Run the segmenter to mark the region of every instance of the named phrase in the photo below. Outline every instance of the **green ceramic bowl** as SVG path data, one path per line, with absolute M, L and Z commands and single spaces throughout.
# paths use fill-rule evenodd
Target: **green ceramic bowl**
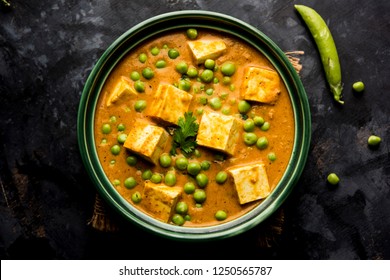
M 86 82 L 81 98 L 78 114 L 78 142 L 83 161 L 93 183 L 104 200 L 128 220 L 149 231 L 165 237 L 183 240 L 207 240 L 224 238 L 236 235 L 248 230 L 262 222 L 281 206 L 298 180 L 304 167 L 308 153 L 311 135 L 311 117 L 307 97 L 299 77 L 283 51 L 269 38 L 257 29 L 242 21 L 227 15 L 205 11 L 180 11 L 163 14 L 149 19 L 133 27 L 112 43 L 97 62 Z M 232 221 L 213 226 L 193 228 L 171 225 L 154 219 L 138 210 L 119 195 L 106 176 L 98 159 L 94 138 L 94 119 L 97 103 L 101 89 L 111 71 L 124 56 L 135 47 L 151 37 L 170 30 L 190 27 L 201 28 L 225 32 L 238 37 L 252 45 L 268 58 L 279 73 L 285 84 L 289 93 L 294 111 L 295 123 L 295 136 L 293 150 L 287 169 L 280 182 L 269 196 L 258 206 L 248 213 Z

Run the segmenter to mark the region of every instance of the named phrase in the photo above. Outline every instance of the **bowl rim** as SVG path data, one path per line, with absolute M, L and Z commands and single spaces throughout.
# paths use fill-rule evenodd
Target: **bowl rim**
M 177 240 L 209 240 L 226 238 L 237 235 L 259 224 L 265 220 L 281 206 L 296 184 L 306 164 L 311 138 L 311 119 L 309 103 L 305 90 L 299 76 L 285 54 L 268 36 L 253 26 L 237 18 L 224 14 L 216 12 L 196 10 L 186 10 L 165 13 L 152 17 L 133 26 L 116 39 L 102 54 L 88 76 L 81 95 L 78 111 L 77 122 L 77 134 L 79 148 L 83 163 L 91 180 L 99 193 L 106 202 L 126 219 L 154 234 Z M 277 185 L 272 192 L 263 202 L 247 213 L 231 221 L 217 225 L 202 227 L 181 227 L 161 222 L 138 210 L 124 199 L 114 188 L 105 174 L 98 159 L 94 137 L 94 117 L 97 103 L 101 89 L 109 74 L 116 65 L 131 49 L 152 37 L 159 34 L 179 28 L 188 28 L 191 27 L 210 29 L 225 32 L 242 39 L 260 51 L 275 67 L 282 78 L 287 89 L 293 109 L 295 131 L 293 149 L 286 171 Z

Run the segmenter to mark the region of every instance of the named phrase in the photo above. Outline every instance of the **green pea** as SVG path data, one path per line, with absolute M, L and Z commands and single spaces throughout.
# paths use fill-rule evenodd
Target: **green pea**
M 212 81 L 214 77 L 214 74 L 212 70 L 208 69 L 204 70 L 201 74 L 200 77 L 203 82 L 208 83 Z
M 196 175 L 196 181 L 199 187 L 203 188 L 207 185 L 209 180 L 208 179 L 207 175 L 206 175 L 203 173 L 198 173 L 200 174 Z
M 262 126 L 259 128 L 263 131 L 268 131 L 270 127 L 270 123 L 268 122 L 264 122 Z
M 268 155 L 268 159 L 271 161 L 275 161 L 276 159 L 277 158 L 275 153 L 274 152 L 270 152 Z
M 154 56 L 158 55 L 160 53 L 160 49 L 159 48 L 155 46 L 155 48 L 154 46 L 151 50 L 151 54 Z
M 113 180 L 113 185 L 115 186 L 119 186 L 120 184 L 120 180 L 116 179 Z
M 176 71 L 180 73 L 181 74 L 185 74 L 188 70 L 188 66 L 186 62 L 182 61 L 178 63 L 178 65 L 177 63 L 175 67 Z
M 172 160 L 171 156 L 168 154 L 165 153 L 161 155 L 159 159 L 159 162 L 162 167 L 166 168 L 170 166 L 171 166 Z
M 178 214 L 174 214 L 172 217 L 172 222 L 177 225 L 180 226 L 181 226 L 185 223 L 185 219 L 181 216 L 183 215 Z
M 205 160 L 201 162 L 201 169 L 204 170 L 208 170 L 210 168 L 211 164 L 211 162 L 207 160 Z
M 224 76 L 222 82 L 224 85 L 229 85 L 231 82 L 231 77 L 227 76 Z
M 213 78 L 213 83 L 216 84 L 220 83 L 219 82 L 219 79 L 216 77 Z
M 356 92 L 362 92 L 365 88 L 365 86 L 363 82 L 361 81 L 357 81 L 359 82 L 355 82 L 352 86 L 353 90 Z
M 127 134 L 121 133 L 123 134 L 120 134 L 117 138 L 118 143 L 122 144 L 125 143 L 125 142 L 127 138 Z
M 194 193 L 196 187 L 195 187 L 194 183 L 190 182 L 188 182 L 184 185 L 183 189 L 186 194 L 190 194 Z
M 189 70 L 188 68 L 186 75 L 187 73 L 188 77 L 193 78 L 197 77 L 198 73 L 198 71 L 195 67 L 191 66 L 190 68 L 189 66 Z
M 249 132 L 253 132 L 255 128 L 255 124 L 253 119 L 248 119 L 244 122 L 243 129 L 244 127 L 244 131 Z
M 193 197 L 195 201 L 195 202 L 199 203 L 203 203 L 206 199 L 206 192 L 202 189 L 196 189 L 194 192 Z
M 145 79 L 149 79 L 148 80 L 153 78 L 154 76 L 154 71 L 149 67 L 147 67 L 143 69 L 142 71 L 142 75 Z
M 143 82 L 139 80 L 138 80 L 134 83 L 134 87 L 137 92 L 141 93 L 145 91 L 145 87 L 144 82 Z
M 166 44 L 164 44 L 163 47 L 163 49 L 168 49 L 168 45 Z
M 198 33 L 196 29 L 192 28 L 188 29 L 187 28 L 186 34 L 189 39 L 196 39 L 198 35 Z
M 116 116 L 112 116 L 111 115 L 110 120 L 111 123 L 115 123 L 117 120 Z
M 380 137 L 375 135 L 371 135 L 371 137 L 370 135 L 367 141 L 369 146 L 374 147 L 374 146 L 378 146 L 380 144 L 381 140 L 381 138 Z
M 197 149 L 195 149 L 194 154 L 196 157 L 201 157 L 201 154 L 199 150 Z
M 206 61 L 204 63 L 205 68 L 210 69 L 214 69 L 215 65 L 215 61 L 211 59 L 206 59 Z
M 215 218 L 219 221 L 225 220 L 227 218 L 227 214 L 226 212 L 222 210 L 218 210 L 215 214 Z
M 268 140 L 267 138 L 263 136 L 264 137 L 259 137 L 256 143 L 256 147 L 260 149 L 261 150 L 266 149 L 268 146 Z
M 165 68 L 167 64 L 165 60 L 158 60 L 155 65 L 157 69 L 158 68 L 161 69 L 161 68 Z
M 230 107 L 223 107 L 221 111 L 224 115 L 230 115 L 231 113 Z
M 223 171 L 219 171 L 221 172 L 218 172 L 215 178 L 215 179 L 218 184 L 222 184 L 225 183 L 228 177 L 228 176 L 227 172 Z
M 254 120 L 254 124 L 259 127 L 261 127 L 264 123 L 265 122 L 263 118 L 259 116 L 256 116 L 252 119 Z
M 180 79 L 178 87 L 180 89 L 188 92 L 190 90 L 191 86 L 191 82 L 189 80 L 185 79 Z
M 103 138 L 101 141 L 101 144 L 106 144 L 107 143 L 107 139 Z
M 188 206 L 186 202 L 182 201 L 181 201 L 177 203 L 175 209 L 176 213 L 184 215 L 187 214 L 188 210 Z
M 128 156 L 126 159 L 127 164 L 131 166 L 135 166 L 137 163 L 137 158 L 134 156 Z
M 169 186 L 174 186 L 176 184 L 177 178 L 176 180 L 176 175 L 172 172 L 170 172 L 166 174 L 164 180 L 165 184 Z
M 157 173 L 155 173 L 151 176 L 150 181 L 156 184 L 158 184 L 162 182 L 162 175 Z
M 120 149 L 121 149 L 119 145 L 113 145 L 111 148 L 111 153 L 114 155 L 118 155 L 120 153 Z
M 143 180 L 150 180 L 153 174 L 151 170 L 149 169 L 148 169 L 144 171 L 141 176 Z
M 188 159 L 184 157 L 180 157 L 176 159 L 175 164 L 177 169 L 182 170 L 186 170 L 188 165 Z
M 338 176 L 334 173 L 330 173 L 327 178 L 327 182 L 332 185 L 337 185 L 339 182 L 340 181 Z
M 206 97 L 202 96 L 198 98 L 200 104 L 205 105 L 208 103 L 208 99 Z
M 187 214 L 187 215 L 184 216 L 185 221 L 190 221 L 191 220 L 191 216 Z
M 236 67 L 233 63 L 229 62 L 226 62 L 222 64 L 221 69 L 222 74 L 224 74 L 226 76 L 231 76 L 235 73 L 236 69 Z
M 137 184 L 137 183 L 134 177 L 129 177 L 125 179 L 124 184 L 126 188 L 130 189 L 134 188 Z
M 190 162 L 187 167 L 187 172 L 192 175 L 195 176 L 201 171 L 201 165 L 197 162 Z
M 214 89 L 212 88 L 208 88 L 205 92 L 206 94 L 210 96 L 214 93 Z
M 169 58 L 174 59 L 176 59 L 180 54 L 178 50 L 176 49 L 170 49 L 168 52 L 168 54 Z
M 120 124 L 119 123 L 117 127 L 118 131 L 124 131 L 125 129 L 125 125 L 121 123 Z
M 202 115 L 204 111 L 202 108 L 197 108 L 196 111 L 197 116 L 198 115 Z
M 139 56 L 139 60 L 141 63 L 145 63 L 147 59 L 147 55 L 145 53 L 141 53 Z
M 210 98 L 209 104 L 211 108 L 215 110 L 219 110 L 222 106 L 222 102 L 220 98 L 219 97 L 215 97 L 211 99 Z
M 131 197 L 132 201 L 137 204 L 137 203 L 141 202 L 142 198 L 141 193 L 138 191 L 137 191 L 133 193 Z
M 238 106 L 238 110 L 241 114 L 245 114 L 249 112 L 251 108 L 251 107 L 250 103 L 245 100 L 241 100 L 240 102 L 239 100 Z
M 130 74 L 130 78 L 134 81 L 136 81 L 140 79 L 140 75 L 139 72 L 135 71 L 134 71 Z
M 138 112 L 142 112 L 145 108 L 146 109 L 147 104 L 146 100 L 137 100 L 134 105 L 134 109 Z
M 248 132 L 244 133 L 244 143 L 249 146 L 251 146 L 255 144 L 257 142 L 258 138 L 256 134 L 252 132 Z
M 102 127 L 102 133 L 107 134 L 109 134 L 111 131 L 111 125 L 109 124 L 103 124 Z

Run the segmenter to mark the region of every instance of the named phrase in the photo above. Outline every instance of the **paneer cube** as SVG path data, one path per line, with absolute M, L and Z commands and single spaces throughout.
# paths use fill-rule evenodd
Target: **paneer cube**
M 142 122 L 136 122 L 131 128 L 128 134 L 125 142 L 124 147 L 139 155 L 150 162 L 157 164 L 160 156 L 163 152 L 166 146 L 169 136 L 167 132 L 161 127 Z
M 108 107 L 117 102 L 120 100 L 126 101 L 127 100 L 137 96 L 137 94 L 134 88 L 132 87 L 130 79 L 124 76 L 121 76 L 120 80 L 119 80 L 111 93 L 108 97 L 106 102 L 106 106 Z
M 227 116 L 214 112 L 205 112 L 202 117 L 200 123 L 198 131 L 197 140 L 198 145 L 204 146 L 210 148 L 226 153 L 231 156 L 234 155 L 235 150 L 237 141 L 240 134 L 239 130 L 242 124 L 240 120 L 235 117 L 231 116 Z
M 238 196 L 240 205 L 257 200 L 265 198 L 269 195 L 271 191 L 268 180 L 267 174 L 264 163 L 255 163 L 255 164 L 236 166 L 232 167 L 227 170 L 233 178 L 235 186 Z
M 226 49 L 226 44 L 221 40 L 198 40 L 196 41 L 190 41 L 189 40 L 188 45 L 191 50 L 194 57 L 197 63 L 197 64 L 201 64 L 205 62 L 206 59 L 216 59 L 221 55 L 223 54 Z
M 192 99 L 192 95 L 185 91 L 179 89 L 171 85 L 167 84 L 160 84 L 158 88 L 153 97 L 152 102 L 146 111 L 146 115 L 161 120 L 170 124 L 177 125 L 179 118 L 184 116 L 184 113 L 188 111 Z
M 278 98 L 281 91 L 280 88 L 280 78 L 277 72 L 273 70 L 265 68 L 257 67 L 248 67 L 245 72 L 245 77 L 241 89 L 241 97 L 246 100 L 272 104 L 276 102 Z
M 145 184 L 143 192 L 143 204 L 146 210 L 152 214 L 156 218 L 164 222 L 168 222 L 176 205 L 176 204 L 182 193 L 182 187 L 173 187 L 167 186 L 163 184 L 155 184 L 150 181 L 145 181 Z

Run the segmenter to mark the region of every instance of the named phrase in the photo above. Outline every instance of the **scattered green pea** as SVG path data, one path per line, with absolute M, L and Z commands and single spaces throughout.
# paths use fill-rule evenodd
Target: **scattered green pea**
M 187 79 L 180 79 L 178 86 L 179 89 L 183 90 L 188 92 L 191 88 L 191 82 Z
M 175 164 L 177 169 L 182 170 L 186 170 L 188 165 L 188 159 L 184 157 L 180 157 L 176 159 Z
M 359 82 L 355 82 L 352 86 L 353 90 L 356 92 L 362 92 L 365 88 L 365 86 L 363 82 L 361 81 L 357 81 Z
M 245 114 L 249 112 L 251 108 L 251 107 L 250 103 L 245 100 L 240 100 L 238 104 L 238 110 L 241 114 Z
M 125 142 L 127 138 L 127 134 L 121 133 L 123 134 L 119 134 L 117 138 L 118 143 L 122 144 L 125 143 Z
M 197 158 L 201 157 L 201 154 L 199 150 L 197 149 L 195 149 L 194 153 L 195 157 L 199 157 Z
M 215 98 L 211 98 L 209 102 L 210 107 L 215 110 L 219 110 L 222 106 L 222 103 L 220 98 L 218 97 L 213 97 Z
M 196 181 L 199 187 L 203 188 L 207 185 L 209 180 L 208 179 L 207 175 L 203 173 L 198 173 L 200 174 L 196 175 Z
M 161 68 L 165 68 L 167 64 L 165 60 L 158 60 L 155 65 L 157 69 L 158 68 L 161 69 Z
M 120 184 L 120 180 L 116 179 L 113 180 L 113 185 L 115 186 L 119 186 Z
M 130 75 L 131 80 L 136 81 L 140 79 L 140 75 L 138 71 L 132 71 Z
M 124 131 L 125 129 L 125 125 L 121 123 L 120 124 L 119 123 L 117 127 L 118 131 Z
M 176 213 L 183 215 L 186 215 L 188 211 L 188 206 L 186 202 L 182 201 L 181 201 L 177 203 L 175 209 Z
M 117 155 L 119 154 L 121 149 L 119 145 L 113 145 L 111 148 L 111 152 L 113 155 Z
M 177 180 L 176 177 L 175 173 L 171 172 L 168 172 L 165 176 L 164 180 L 165 184 L 169 186 L 173 186 L 175 185 Z
M 213 88 L 209 88 L 205 91 L 206 95 L 212 96 L 210 95 L 213 95 L 214 91 L 214 89 Z
M 259 128 L 263 131 L 268 131 L 270 127 L 270 123 L 268 122 L 264 122 L 262 126 Z
M 168 54 L 169 58 L 174 59 L 176 59 L 180 54 L 178 50 L 176 49 L 170 49 L 168 52 Z
M 111 160 L 110 163 L 110 165 L 114 165 L 116 162 L 116 160 Z
M 214 77 L 214 75 L 213 71 L 209 69 L 205 69 L 200 75 L 201 80 L 206 83 L 208 83 L 212 81 Z
M 137 191 L 133 193 L 131 197 L 132 201 L 137 204 L 138 203 L 142 200 L 142 197 L 140 192 L 138 191 Z
M 199 100 L 198 98 L 200 104 L 205 105 L 208 103 L 208 99 L 206 97 L 202 96 L 200 98 L 199 96 Z
M 224 76 L 222 80 L 222 83 L 225 85 L 229 85 L 231 82 L 231 77 L 227 76 Z
M 137 183 L 134 177 L 129 177 L 125 179 L 124 184 L 126 188 L 130 189 L 134 188 L 137 184 Z
M 185 221 L 190 221 L 191 220 L 191 216 L 187 214 L 184 216 Z
M 142 112 L 145 108 L 146 110 L 147 104 L 146 100 L 138 100 L 134 103 L 134 107 L 135 111 L 140 112 Z
M 156 184 L 158 184 L 162 182 L 162 175 L 158 173 L 155 173 L 151 176 L 150 181 Z
M 228 175 L 226 171 L 222 171 L 218 172 L 215 178 L 215 179 L 218 184 L 222 184 L 225 183 L 228 177 Z
M 111 123 L 115 123 L 117 120 L 116 116 L 112 116 L 111 115 L 110 120 Z
M 187 28 L 186 34 L 189 39 L 196 39 L 198 35 L 198 33 L 196 29 L 192 28 L 188 29 Z
M 221 69 L 222 74 L 224 74 L 226 76 L 231 76 L 235 73 L 236 69 L 236 66 L 231 62 L 226 62 L 222 64 Z
M 380 144 L 381 140 L 381 138 L 380 137 L 375 135 L 371 135 L 371 137 L 370 135 L 367 141 L 369 146 L 374 147 L 374 146 L 378 146 Z
M 206 192 L 202 189 L 196 189 L 193 194 L 193 199 L 194 197 L 195 202 L 199 203 L 203 203 L 206 199 Z
M 188 182 L 184 185 L 183 189 L 186 194 L 190 194 L 194 193 L 195 189 L 196 188 L 194 183 L 190 182 Z
M 151 170 L 149 169 L 148 169 L 144 171 L 141 176 L 143 180 L 150 180 L 153 174 Z
M 162 167 L 166 168 L 170 166 L 171 166 L 172 160 L 171 156 L 169 154 L 166 153 L 162 154 L 159 158 L 159 162 Z
M 244 131 L 249 132 L 253 132 L 255 128 L 254 120 L 252 119 L 249 119 L 245 120 L 245 121 L 243 125 Z
M 252 132 L 245 132 L 244 135 L 244 143 L 249 146 L 251 146 L 255 144 L 257 142 L 258 138 L 256 134 Z
M 196 176 L 201 170 L 201 165 L 197 162 L 190 162 L 187 167 L 187 172 L 191 175 Z
M 268 146 L 268 139 L 264 136 L 260 137 L 259 137 L 256 143 L 256 147 L 260 149 L 261 150 L 266 149 Z
M 216 84 L 220 83 L 219 82 L 219 79 L 216 77 L 213 78 L 213 83 Z
M 176 71 L 180 73 L 181 74 L 185 74 L 188 70 L 188 66 L 186 62 L 182 61 L 178 63 L 178 65 L 177 63 L 175 67 Z
M 198 71 L 195 67 L 191 66 L 188 69 L 186 74 L 189 76 L 187 77 L 194 78 L 198 76 Z
M 215 218 L 219 221 L 225 220 L 227 218 L 227 214 L 226 212 L 222 210 L 218 210 L 215 214 Z
M 224 115 L 230 115 L 231 113 L 230 107 L 223 107 L 221 111 Z
M 147 55 L 145 53 L 141 53 L 139 56 L 139 60 L 141 63 L 145 63 L 147 59 Z
M 327 182 L 332 185 L 337 185 L 339 182 L 340 181 L 338 176 L 334 173 L 330 173 L 327 178 Z
M 259 127 L 261 127 L 264 123 L 265 122 L 263 118 L 259 116 L 256 116 L 252 119 L 254 120 L 254 124 Z
M 102 127 L 102 133 L 107 134 L 109 134 L 111 131 L 111 125 L 106 123 L 107 124 L 103 124 Z
M 153 78 L 154 76 L 154 71 L 149 67 L 147 67 L 143 69 L 142 71 L 142 75 L 145 79 L 149 79 L 148 80 Z
M 208 69 L 214 69 L 215 65 L 215 61 L 211 59 L 206 59 L 204 63 L 205 68 Z
M 211 164 L 211 162 L 207 160 L 205 160 L 201 162 L 201 169 L 204 170 L 208 170 L 210 168 Z
M 178 214 L 174 214 L 172 217 L 172 222 L 177 225 L 180 226 L 182 226 L 185 222 L 185 221 L 182 215 Z
M 126 159 L 127 164 L 131 166 L 135 166 L 137 163 L 137 158 L 134 156 L 128 156 Z
M 159 48 L 155 46 L 155 48 L 154 46 L 151 50 L 151 54 L 154 56 L 156 56 L 160 53 L 160 49 Z
M 145 87 L 144 82 L 143 82 L 139 80 L 138 80 L 134 83 L 134 87 L 137 92 L 141 93 L 145 91 Z
M 268 155 L 268 159 L 271 161 L 275 161 L 276 159 L 277 158 L 275 153 L 274 152 L 270 152 Z

